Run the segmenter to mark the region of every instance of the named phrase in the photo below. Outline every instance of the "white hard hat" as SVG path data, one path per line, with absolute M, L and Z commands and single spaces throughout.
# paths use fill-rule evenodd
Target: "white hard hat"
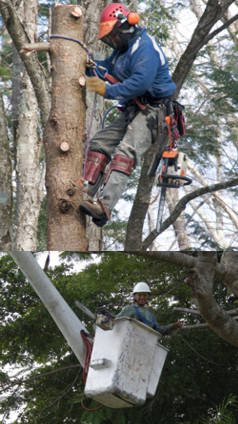
M 147 283 L 143 282 L 140 282 L 136 283 L 136 284 L 133 289 L 133 294 L 140 293 L 150 293 L 151 291 Z

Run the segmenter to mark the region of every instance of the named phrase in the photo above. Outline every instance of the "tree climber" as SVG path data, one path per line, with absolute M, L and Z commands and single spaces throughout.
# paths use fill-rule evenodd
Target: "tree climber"
M 134 287 L 133 291 L 134 299 L 136 304 L 126 306 L 119 314 L 117 314 L 116 318 L 121 317 L 127 317 L 134 318 L 153 328 L 154 329 L 164 335 L 168 335 L 175 330 L 182 328 L 182 322 L 178 321 L 174 323 L 162 326 L 157 323 L 155 318 L 153 314 L 149 309 L 145 308 L 148 298 L 148 296 L 151 292 L 149 287 L 147 283 L 143 282 L 138 282 Z
M 110 125 L 103 129 L 99 130 L 91 140 L 85 166 L 85 178 L 88 182 L 88 199 L 81 203 L 80 208 L 82 212 L 91 216 L 95 225 L 102 226 L 110 219 L 111 212 L 125 188 L 129 176 L 140 161 L 142 156 L 148 149 L 153 141 L 152 130 L 157 118 L 158 109 L 164 101 L 172 96 L 176 87 L 170 76 L 167 59 L 160 45 L 148 34 L 146 29 L 138 26 L 139 15 L 130 11 L 127 7 L 120 3 L 112 3 L 105 8 L 101 15 L 98 38 L 114 49 L 111 55 L 102 61 L 96 61 L 97 65 L 105 67 L 111 75 L 119 81 L 112 85 L 106 84 L 105 79 L 100 73 L 99 77 L 87 77 L 87 87 L 89 91 L 97 93 L 107 99 L 119 100 L 122 106 L 120 114 Z M 99 191 L 97 201 L 92 198 Z M 109 162 L 105 177 L 103 172 Z M 92 71 L 88 70 L 88 74 L 92 75 Z M 102 184 L 102 189 L 98 189 Z

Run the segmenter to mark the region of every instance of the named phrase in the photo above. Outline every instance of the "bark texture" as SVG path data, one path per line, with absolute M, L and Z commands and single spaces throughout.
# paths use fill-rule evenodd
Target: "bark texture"
M 15 8 L 13 4 L 10 0 L 0 0 L 0 10 L 3 20 L 15 46 L 18 51 L 27 71 L 33 85 L 40 110 L 41 118 L 43 125 L 45 125 L 47 121 L 50 107 L 49 101 L 48 84 L 41 66 L 38 60 L 36 52 L 29 56 L 21 52 L 22 47 L 25 43 L 29 43 L 30 39 L 25 29 L 23 24 L 20 20 L 16 12 Z
M 12 171 L 10 153 L 10 149 L 8 137 L 7 124 L 2 96 L 0 94 L 0 155 L 1 159 L 0 164 L 0 249 L 3 251 L 11 250 L 11 224 L 12 202 L 12 196 L 11 173 Z
M 86 62 L 86 53 L 79 44 L 68 40 L 51 38 L 52 84 L 52 104 L 49 118 L 44 135 L 44 140 L 46 155 L 46 184 L 48 196 L 48 250 L 61 250 L 84 251 L 88 249 L 88 242 L 85 233 L 85 218 L 76 212 L 82 199 L 82 192 L 77 182 L 82 175 L 85 122 L 85 86 L 81 85 L 84 78 Z M 64 35 L 83 41 L 83 18 L 73 16 L 74 6 L 59 5 L 53 7 L 52 18 L 52 34 Z M 62 143 L 69 148 L 61 150 Z
M 218 304 L 215 299 L 213 292 L 213 288 L 215 276 L 216 253 L 210 252 L 204 252 L 200 254 L 199 260 L 196 263 L 195 267 L 188 281 L 193 291 L 194 297 L 196 298 L 201 316 L 203 317 L 211 329 L 219 336 L 234 346 L 238 347 L 238 323 L 226 312 Z
M 42 142 L 38 135 L 38 105 L 33 86 L 26 70 L 19 66 L 19 59 L 17 59 L 16 64 L 14 84 L 14 89 L 17 99 L 17 118 L 15 122 L 16 166 L 16 172 L 17 190 L 16 203 L 17 218 L 15 248 L 16 250 L 35 251 L 37 248 L 37 234 L 38 220 L 43 193 L 44 185 L 44 181 L 42 177 L 42 170 L 40 166 L 40 156 L 42 148 Z M 24 26 L 30 40 L 34 42 L 36 38 L 37 28 L 38 0 L 25 0 L 20 6 L 18 10 L 18 16 L 21 15 Z M 12 101 L 16 100 L 13 95 Z

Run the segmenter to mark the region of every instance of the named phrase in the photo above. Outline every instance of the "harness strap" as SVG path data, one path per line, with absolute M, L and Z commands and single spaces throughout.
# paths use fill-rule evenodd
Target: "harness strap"
M 136 312 L 137 318 L 138 320 L 151 327 L 151 324 L 153 324 L 152 328 L 154 329 L 158 329 L 159 327 L 159 325 L 157 324 L 154 316 L 153 313 L 149 313 L 151 314 L 151 321 L 147 320 L 141 313 L 138 306 L 134 305 L 134 308 Z

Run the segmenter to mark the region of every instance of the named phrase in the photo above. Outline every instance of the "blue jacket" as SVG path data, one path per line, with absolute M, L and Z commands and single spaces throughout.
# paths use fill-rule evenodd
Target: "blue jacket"
M 143 95 L 147 92 L 152 96 L 156 98 L 162 98 L 172 95 L 175 90 L 176 86 L 172 80 L 169 71 L 167 59 L 160 45 L 148 34 L 146 29 L 142 28 L 129 42 L 129 47 L 125 52 L 121 53 L 117 50 L 113 50 L 111 56 L 101 61 L 95 61 L 99 64 L 107 68 L 109 73 L 122 82 L 112 85 L 107 84 L 105 95 L 104 97 L 108 99 L 127 100 Z

